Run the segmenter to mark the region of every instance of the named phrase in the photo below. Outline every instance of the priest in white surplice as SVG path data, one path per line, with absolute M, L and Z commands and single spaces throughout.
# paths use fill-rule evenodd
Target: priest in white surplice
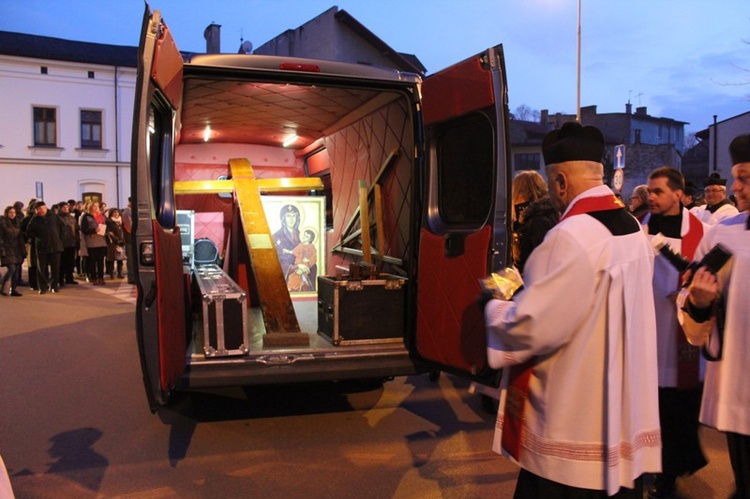
M 696 253 L 698 260 L 719 243 L 728 249 L 734 257 L 715 275 L 704 268 L 698 270 L 689 288 L 689 300 L 677 300 L 681 312 L 688 311 L 682 316 L 684 329 L 690 343 L 704 347 L 708 358 L 714 360 L 707 362 L 700 418 L 700 422 L 727 433 L 727 445 L 737 490 L 735 498 L 750 498 L 750 385 L 747 381 L 748 365 L 750 361 L 750 223 L 747 211 L 750 207 L 750 135 L 739 135 L 729 146 L 734 165 L 732 171 L 734 178 L 732 186 L 741 213 L 721 221 L 707 231 Z
M 733 206 L 727 197 L 726 186 L 727 180 L 722 178 L 719 173 L 713 172 L 704 182 L 705 187 L 704 194 L 706 205 L 693 207 L 690 211 L 708 226 L 712 226 L 724 219 L 731 217 L 739 213 L 736 207 Z
M 592 489 L 602 496 L 643 497 L 643 473 L 660 471 L 661 445 L 658 411 L 656 337 L 652 284 L 653 253 L 635 218 L 602 182 L 604 140 L 598 128 L 567 122 L 562 128 L 546 134 L 543 145 L 550 196 L 563 215 L 559 224 L 548 233 L 543 243 L 534 250 L 525 267 L 525 288 L 510 301 L 490 300 L 485 307 L 490 365 L 504 370 L 494 449 L 516 460 L 521 467 L 515 497 L 591 497 Z
M 699 434 L 699 413 L 702 389 L 701 367 L 706 365 L 701 360 L 700 349 L 689 345 L 678 322 L 675 307 L 675 298 L 680 287 L 680 269 L 664 254 L 660 253 L 655 256 L 653 283 L 657 330 L 657 344 L 659 379 L 659 405 L 662 436 L 662 473 L 657 476 L 648 492 L 650 498 L 657 499 L 673 497 L 678 477 L 692 474 L 705 466 L 707 462 L 700 445 Z M 673 167 L 663 166 L 652 171 L 648 176 L 649 204 L 649 213 L 643 220 L 644 229 L 652 245 L 660 240 L 669 245 L 674 253 L 691 262 L 704 232 L 704 224 L 681 204 L 684 182 L 683 174 Z

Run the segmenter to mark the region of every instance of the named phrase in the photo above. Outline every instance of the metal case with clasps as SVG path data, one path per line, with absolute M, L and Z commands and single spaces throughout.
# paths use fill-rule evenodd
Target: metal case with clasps
M 203 337 L 204 353 L 206 357 L 217 357 L 248 354 L 249 334 L 247 326 L 247 295 L 243 289 L 216 265 L 207 265 L 195 268 L 195 278 L 199 289 L 202 306 Z
M 374 279 L 350 280 L 343 278 L 337 279 L 327 276 L 319 276 L 318 281 L 318 333 L 338 346 L 371 343 L 394 343 L 403 342 L 404 336 L 406 278 L 387 274 L 381 274 Z

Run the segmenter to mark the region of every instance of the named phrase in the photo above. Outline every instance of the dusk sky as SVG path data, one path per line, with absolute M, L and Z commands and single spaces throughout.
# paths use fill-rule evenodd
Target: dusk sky
M 221 52 L 237 52 L 242 37 L 257 47 L 286 30 L 296 28 L 335 5 L 349 13 L 394 49 L 417 55 L 431 74 L 492 45 L 503 43 L 507 66 L 511 112 L 523 104 L 532 109 L 574 114 L 576 110 L 576 48 L 577 0 L 234 0 L 153 0 L 150 7 L 161 10 L 181 50 L 205 52 L 204 28 L 213 21 L 222 26 Z M 750 0 L 582 0 L 582 49 L 581 106 L 596 105 L 599 113 L 624 112 L 628 100 L 636 107 L 646 106 L 650 115 L 688 122 L 687 132 L 702 130 L 712 123 L 714 114 L 719 121 L 750 111 Z M 137 46 L 144 5 L 143 0 L 1 0 L 0 5 L 0 30 L 119 45 Z

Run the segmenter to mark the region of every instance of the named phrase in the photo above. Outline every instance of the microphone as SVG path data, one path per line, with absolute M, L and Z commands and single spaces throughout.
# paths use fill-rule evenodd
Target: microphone
M 723 267 L 732 256 L 732 252 L 720 243 L 716 244 L 700 261 L 695 261 L 691 262 L 683 257 L 675 251 L 662 234 L 658 233 L 651 240 L 652 246 L 662 254 L 680 273 L 690 269 L 693 273 L 698 269 L 704 266 L 710 271 L 715 274 Z M 692 279 L 692 275 L 684 285 L 685 286 L 689 285 Z
M 689 268 L 691 263 L 674 250 L 674 249 L 666 240 L 662 233 L 657 233 L 651 240 L 652 246 L 674 266 L 679 272 L 683 272 Z

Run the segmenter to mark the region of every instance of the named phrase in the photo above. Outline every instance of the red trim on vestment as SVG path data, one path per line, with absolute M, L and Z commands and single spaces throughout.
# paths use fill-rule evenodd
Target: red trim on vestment
M 700 381 L 699 376 L 699 348 L 689 344 L 681 326 L 677 324 L 675 334 L 677 334 L 677 388 L 681 390 L 691 389 L 697 387 Z M 698 246 L 703 236 L 703 225 L 698 218 L 688 212 L 689 227 L 687 233 L 682 236 L 681 251 L 682 255 L 687 259 L 692 261 Z M 680 276 L 678 287 L 683 277 Z
M 518 461 L 520 456 L 525 406 L 528 399 L 530 381 L 535 359 L 532 359 L 522 364 L 510 367 L 509 384 L 507 389 L 502 430 L 502 447 L 508 454 Z M 600 211 L 605 211 L 625 208 L 624 204 L 612 194 L 603 196 L 581 198 L 566 212 L 561 221 L 572 216 Z

